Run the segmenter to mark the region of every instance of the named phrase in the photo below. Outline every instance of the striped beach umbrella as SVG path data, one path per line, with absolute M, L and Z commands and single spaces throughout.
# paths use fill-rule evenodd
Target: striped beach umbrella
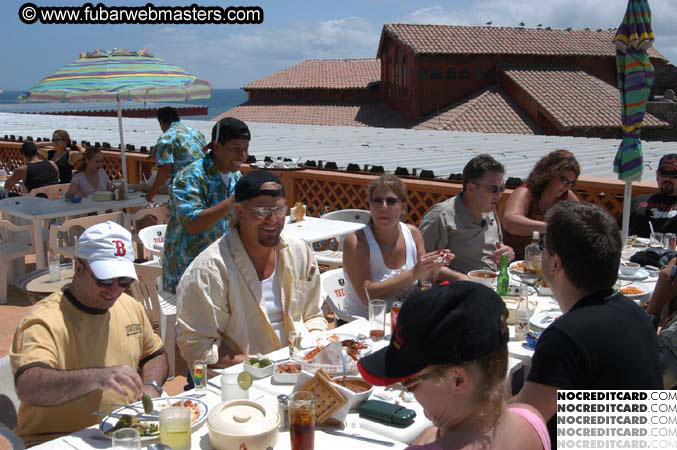
M 655 39 L 651 26 L 651 11 L 647 0 L 629 0 L 625 14 L 615 36 L 617 76 L 621 99 L 621 114 L 623 133 L 622 140 L 614 161 L 614 171 L 620 179 L 626 182 L 624 198 L 623 219 L 623 240 L 627 238 L 629 222 L 629 213 L 632 191 L 632 181 L 642 179 L 643 160 L 640 133 L 654 76 L 654 69 L 646 52 Z
M 19 97 L 19 102 L 71 102 L 96 103 L 116 101 L 117 105 L 121 148 L 121 162 L 124 182 L 127 178 L 124 137 L 122 122 L 122 103 L 126 101 L 143 102 L 180 102 L 211 98 L 211 84 L 188 73 L 180 67 L 165 63 L 162 59 L 155 57 L 146 49 L 135 52 L 115 48 L 111 53 L 99 50 L 81 54 L 78 59 L 45 78 Z

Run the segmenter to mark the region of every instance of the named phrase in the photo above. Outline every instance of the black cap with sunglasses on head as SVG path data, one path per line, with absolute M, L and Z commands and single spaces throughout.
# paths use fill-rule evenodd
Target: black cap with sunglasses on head
M 255 197 L 262 195 L 266 195 L 274 197 L 284 197 L 284 190 L 281 180 L 271 172 L 266 170 L 256 170 L 248 173 L 241 178 L 236 184 L 234 194 L 236 202 L 240 202 Z M 262 185 L 269 182 L 273 182 L 279 185 L 279 189 L 261 189 Z
M 360 359 L 358 369 L 365 380 L 371 384 L 384 386 L 396 383 L 415 374 L 429 365 L 458 364 L 475 360 L 504 348 L 510 338 L 506 323 L 508 312 L 504 302 L 492 289 L 475 282 L 462 281 L 449 284 L 445 282 L 428 290 L 416 292 L 405 301 L 400 312 L 389 346 Z

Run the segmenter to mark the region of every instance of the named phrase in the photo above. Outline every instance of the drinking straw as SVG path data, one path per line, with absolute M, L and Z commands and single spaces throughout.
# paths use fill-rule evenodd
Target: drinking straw
M 652 223 L 649 219 L 649 224 L 651 233 L 653 234 L 654 232 L 654 228 Z
M 369 282 L 367 281 L 365 281 L 365 285 L 364 288 L 365 294 L 369 304 L 371 300 L 369 295 L 367 287 Z

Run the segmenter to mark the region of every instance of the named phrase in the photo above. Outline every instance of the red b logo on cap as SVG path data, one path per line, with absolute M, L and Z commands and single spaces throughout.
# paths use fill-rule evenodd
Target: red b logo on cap
M 116 247 L 116 251 L 113 256 L 119 256 L 121 257 L 126 255 L 126 251 L 125 246 L 123 241 L 119 240 L 112 240 Z

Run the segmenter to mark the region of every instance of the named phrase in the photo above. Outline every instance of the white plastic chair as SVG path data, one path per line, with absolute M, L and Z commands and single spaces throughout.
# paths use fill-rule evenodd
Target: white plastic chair
M 146 252 L 150 255 L 152 255 L 154 260 L 158 260 L 161 259 L 164 249 L 164 238 L 167 225 L 165 224 L 158 225 L 150 226 L 139 231 L 138 236 Z
M 65 192 L 67 192 L 70 186 L 70 183 L 63 184 L 57 184 L 45 186 L 31 190 L 29 194 L 32 196 L 37 196 L 38 194 L 42 194 L 46 195 L 48 199 L 53 200 L 57 200 L 62 199 Z
M 19 405 L 19 400 L 16 391 L 9 356 L 0 358 L 0 435 L 8 441 L 10 445 L 10 450 L 23 450 L 24 446 L 23 442 L 15 433 L 11 431 L 17 424 L 17 413 Z
M 127 228 L 131 230 L 134 236 L 134 239 L 137 244 L 138 256 L 141 257 L 147 257 L 143 244 L 139 237 L 139 233 L 144 229 L 154 225 L 167 224 L 169 220 L 169 208 L 165 205 L 162 206 L 142 208 L 130 214 L 127 214 L 127 219 L 128 221 Z M 155 223 L 145 225 L 144 227 L 142 221 L 149 218 L 153 218 Z M 156 250 L 157 254 L 161 253 Z
M 348 222 L 368 224 L 371 216 L 370 211 L 357 209 L 346 209 L 327 213 L 321 216 L 322 219 L 347 221 Z M 316 251 L 315 254 L 318 264 L 332 268 L 342 267 L 342 239 L 340 239 L 338 245 L 338 249 L 336 250 L 327 249 L 327 250 Z
M 176 319 L 176 295 L 162 290 L 158 290 L 158 282 L 162 275 L 162 267 L 158 261 L 149 261 L 141 264 L 135 264 L 135 268 L 139 279 L 139 285 L 143 298 L 143 303 L 149 317 L 154 321 L 159 321 L 160 327 L 160 334 L 168 360 L 169 368 L 168 374 L 171 379 L 175 375 Z
M 344 311 L 345 289 L 345 282 L 344 273 L 342 268 L 330 270 L 321 274 L 322 296 L 334 313 L 337 318 L 347 322 L 354 321 L 357 317 L 350 315 Z
M 82 217 L 65 220 L 62 225 L 51 225 L 49 232 L 49 248 L 53 255 L 60 254 L 72 259 L 75 252 L 75 243 L 71 246 L 59 246 L 58 239 L 58 233 L 68 233 L 68 236 L 73 239 L 81 234 L 86 229 L 93 225 L 108 221 L 112 221 L 124 226 L 125 222 L 124 212 L 116 212 L 115 213 L 103 214 Z M 78 227 L 82 229 L 75 233 L 72 233 L 73 229 Z
M 0 220 L 0 304 L 7 302 L 8 274 L 11 262 L 16 259 L 25 257 L 28 254 L 34 253 L 34 247 L 32 237 L 32 229 L 31 225 L 18 226 L 6 220 Z

